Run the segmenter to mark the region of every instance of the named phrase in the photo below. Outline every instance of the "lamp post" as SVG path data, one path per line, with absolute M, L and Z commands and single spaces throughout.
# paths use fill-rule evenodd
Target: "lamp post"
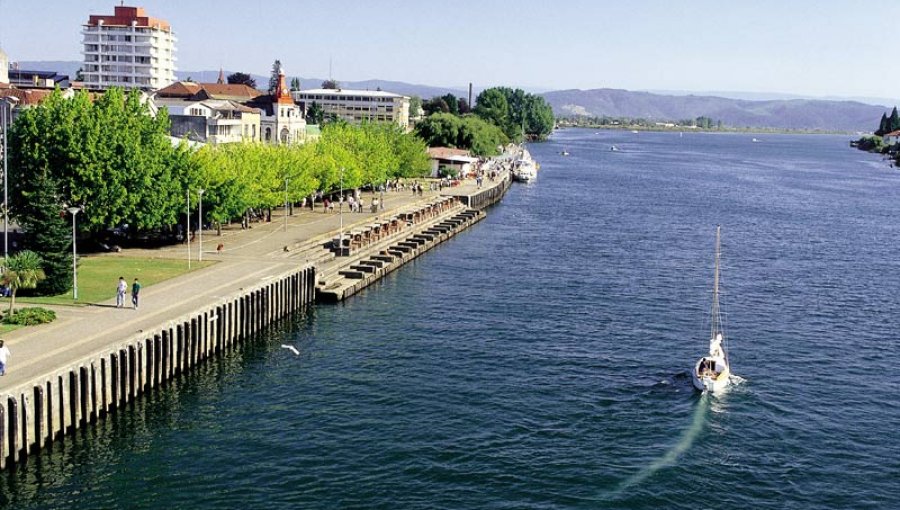
M 288 205 L 288 187 L 289 179 L 285 178 L 285 186 L 284 203 L 285 207 L 284 214 L 284 230 L 286 233 L 287 229 Z
M 77 260 L 76 237 L 76 217 L 79 212 L 82 211 L 82 207 L 73 206 L 68 208 L 68 212 L 72 215 L 72 219 L 73 261 L 73 300 L 77 301 L 78 297 L 77 272 Z
M 3 247 L 4 259 L 8 258 L 8 220 L 9 216 L 8 197 L 8 131 L 11 124 L 11 117 L 13 106 L 19 102 L 18 98 L 13 96 L 7 96 L 2 99 L 4 106 L 0 114 L 2 114 L 3 148 L 3 210 L 2 210 L 4 221 L 4 238 Z
M 187 248 L 187 255 L 188 269 L 191 270 L 191 260 L 190 237 L 190 190 L 188 189 L 186 193 L 187 201 L 186 220 L 186 224 L 185 237 Z
M 199 202 L 199 211 L 198 215 L 199 229 L 199 236 L 198 257 L 198 261 L 202 261 L 202 238 L 203 226 L 202 203 L 202 197 L 206 189 L 201 188 L 198 190 Z
M 344 169 L 343 166 L 340 170 L 339 181 L 341 202 L 340 203 L 339 215 L 340 219 L 340 228 L 339 232 L 340 246 L 340 253 L 343 254 L 343 220 L 342 216 L 343 208 L 343 179 Z

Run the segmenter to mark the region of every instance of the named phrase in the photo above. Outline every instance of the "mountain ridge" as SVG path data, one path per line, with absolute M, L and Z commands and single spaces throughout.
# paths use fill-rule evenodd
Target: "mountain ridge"
M 579 115 L 642 118 L 661 121 L 676 121 L 706 116 L 732 127 L 868 132 L 873 130 L 882 114 L 889 111 L 889 107 L 864 103 L 856 100 L 791 97 L 784 99 L 739 99 L 699 93 L 681 92 L 668 94 L 649 91 L 633 91 L 612 88 L 578 89 L 573 88 L 540 93 L 553 108 L 555 114 L 559 116 Z M 469 92 L 457 87 L 445 87 L 376 79 L 356 81 L 340 81 L 343 87 L 350 89 L 374 90 L 378 88 L 403 95 L 416 95 L 425 99 L 450 93 L 465 98 Z M 18 64 L 23 69 L 54 71 L 74 77 L 77 70 L 82 64 L 77 61 L 23 61 Z M 216 81 L 219 70 L 205 71 L 176 71 L 178 79 L 192 78 L 196 81 Z M 318 88 L 325 79 L 299 77 L 303 88 Z M 267 86 L 268 76 L 251 74 L 260 89 Z M 477 87 L 473 93 L 479 93 L 484 87 Z M 226 76 L 234 72 L 225 70 Z

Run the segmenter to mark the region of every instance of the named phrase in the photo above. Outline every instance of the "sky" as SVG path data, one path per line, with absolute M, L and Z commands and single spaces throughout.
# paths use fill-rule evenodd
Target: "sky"
M 602 0 L 338 0 L 334 1 L 242 0 L 147 0 L 125 3 L 144 7 L 150 15 L 170 21 L 177 38 L 177 69 L 189 71 L 223 69 L 267 75 L 274 60 L 279 58 L 289 76 L 328 77 L 331 61 L 335 80 L 354 81 L 374 78 L 448 87 L 507 85 L 547 90 L 605 88 L 678 91 L 733 91 L 794 94 L 815 97 L 900 97 L 900 66 L 895 65 L 890 37 L 900 16 L 900 1 L 822 1 Z M 115 0 L 0 0 L 0 44 L 12 60 L 81 60 L 81 26 L 91 14 L 112 14 Z

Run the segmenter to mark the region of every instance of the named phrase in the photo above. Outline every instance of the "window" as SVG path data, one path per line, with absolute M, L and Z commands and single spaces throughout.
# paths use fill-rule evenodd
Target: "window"
M 265 140 L 266 142 L 270 142 L 271 140 L 271 128 L 267 127 L 265 131 Z

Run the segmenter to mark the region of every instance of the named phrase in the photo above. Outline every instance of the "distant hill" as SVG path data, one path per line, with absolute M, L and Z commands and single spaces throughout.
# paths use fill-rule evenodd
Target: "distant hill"
M 338 81 L 342 86 L 349 89 L 374 90 L 379 89 L 404 95 L 417 95 L 425 99 L 450 93 L 460 97 L 465 97 L 468 92 L 459 88 L 449 87 L 441 87 L 377 79 L 360 81 Z M 18 62 L 20 69 L 40 71 L 55 71 L 62 74 L 68 74 L 73 80 L 82 63 L 75 61 L 22 61 Z M 176 77 L 182 80 L 190 78 L 194 81 L 201 82 L 214 82 L 218 78 L 219 70 L 208 70 L 188 71 L 176 71 Z M 305 89 L 319 88 L 325 78 L 308 78 L 300 77 L 301 87 Z M 256 81 L 258 88 L 263 89 L 267 87 L 269 77 L 256 74 L 250 74 Z M 225 70 L 226 77 L 236 71 Z
M 666 95 L 615 89 L 593 89 L 555 91 L 542 94 L 558 115 L 577 115 L 643 118 L 664 121 L 691 119 L 702 116 L 720 120 L 726 125 L 736 127 L 852 131 L 873 131 L 884 112 L 889 111 L 888 107 L 865 104 L 854 101 L 835 101 L 800 99 L 756 101 L 734 99 L 712 96 L 678 95 Z
M 714 95 L 695 95 L 667 94 L 610 89 L 572 90 L 550 91 L 542 94 L 558 115 L 580 115 L 642 118 L 672 121 L 706 116 L 733 127 L 825 130 L 870 132 L 874 130 L 883 113 L 889 112 L 890 108 L 848 100 L 798 99 L 756 100 L 728 98 Z M 417 95 L 425 99 L 450 93 L 463 98 L 468 92 L 458 87 L 441 87 L 384 80 L 373 79 L 362 81 L 340 81 L 342 86 L 349 89 L 373 90 L 378 89 L 405 95 Z M 54 71 L 74 77 L 81 63 L 76 61 L 23 61 L 18 63 L 22 70 Z M 219 70 L 200 71 L 177 71 L 176 76 L 180 79 L 191 78 L 195 81 L 216 81 Z M 300 77 L 301 87 L 305 89 L 318 88 L 325 79 Z M 252 75 L 261 89 L 267 88 L 268 76 Z M 225 70 L 226 77 L 235 71 Z M 473 93 L 481 92 L 480 86 Z

